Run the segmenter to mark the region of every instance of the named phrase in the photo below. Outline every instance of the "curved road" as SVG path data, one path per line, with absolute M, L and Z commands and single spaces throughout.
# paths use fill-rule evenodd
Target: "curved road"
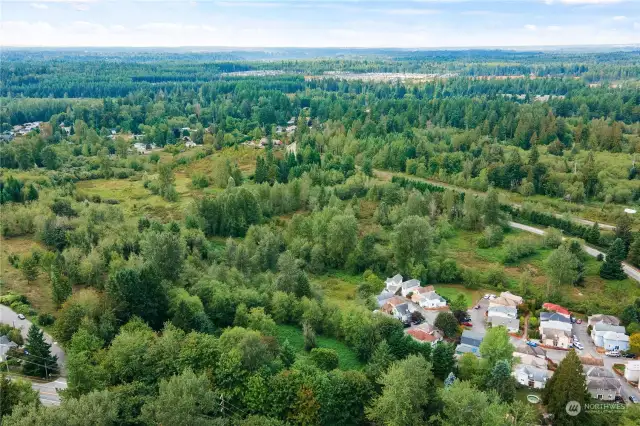
M 539 235 L 545 235 L 545 230 L 526 225 L 515 222 L 509 222 L 508 224 L 513 228 L 519 229 L 528 232 Z M 628 276 L 636 281 L 640 282 L 640 270 L 623 261 L 623 269 Z M 606 256 L 604 253 L 594 248 L 587 245 L 582 245 L 585 252 L 594 257 L 596 257 L 599 255 Z

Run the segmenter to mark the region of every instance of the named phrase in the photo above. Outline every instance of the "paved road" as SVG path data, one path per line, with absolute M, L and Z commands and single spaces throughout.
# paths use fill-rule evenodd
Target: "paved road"
M 29 319 L 22 320 L 18 318 L 18 314 L 8 307 L 4 305 L 0 305 L 0 322 L 11 325 L 21 330 L 22 338 L 27 338 L 28 331 L 32 324 Z M 65 376 L 64 364 L 65 366 L 66 356 L 63 349 L 56 343 L 52 337 L 45 332 L 44 335 L 45 339 L 48 343 L 52 344 L 51 349 L 52 354 L 58 356 L 58 363 L 61 370 L 61 375 Z
M 513 228 L 519 229 L 521 230 L 539 235 L 544 235 L 545 231 L 541 229 L 527 225 L 522 224 L 515 222 L 509 222 L 508 224 Z M 640 282 L 640 270 L 639 270 L 624 261 L 622 264 L 624 272 L 631 278 L 639 282 Z M 582 246 L 586 253 L 594 257 L 601 255 L 604 257 L 605 253 L 601 252 L 601 251 L 587 245 Z
M 51 382 L 48 382 L 15 374 L 9 374 L 8 377 L 12 379 L 16 379 L 25 380 L 31 382 L 32 389 L 39 392 L 39 399 L 43 405 L 60 405 L 61 400 L 57 391 L 67 388 L 67 381 L 63 377 Z
M 458 191 L 480 195 L 486 195 L 486 192 L 484 192 L 457 186 L 435 180 L 417 177 L 415 176 L 408 176 L 396 173 L 376 169 L 375 173 L 381 177 L 390 179 L 390 176 L 396 175 L 416 180 L 424 181 L 436 186 L 447 189 L 452 189 Z M 571 219 L 576 222 L 588 226 L 593 226 L 595 222 L 585 219 L 572 216 Z M 599 228 L 605 230 L 615 230 L 615 226 L 610 224 L 602 223 L 598 222 Z M 511 203 L 511 206 L 518 208 L 522 208 L 522 205 L 518 203 Z M 562 214 L 555 214 L 556 217 L 561 218 L 566 216 Z

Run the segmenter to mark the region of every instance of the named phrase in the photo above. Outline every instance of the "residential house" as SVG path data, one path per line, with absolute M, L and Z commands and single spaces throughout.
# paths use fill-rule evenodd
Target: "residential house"
M 388 300 L 389 299 L 394 296 L 394 293 L 389 292 L 385 290 L 383 290 L 380 295 L 377 296 L 377 301 L 378 307 L 382 307 Z
M 520 384 L 535 389 L 543 389 L 545 386 L 552 373 L 545 368 L 538 368 L 530 365 L 518 364 L 514 369 L 513 375 Z
M 295 117 L 291 117 L 291 118 L 287 123 L 287 125 L 291 125 L 295 124 L 296 120 L 296 118 Z
M 0 140 L 3 141 L 9 142 L 13 140 L 15 135 L 15 133 L 11 131 L 5 131 L 0 134 Z
M 421 298 L 425 295 L 427 294 L 435 291 L 434 286 L 430 285 L 425 287 L 420 287 L 416 289 L 412 292 L 411 300 L 415 303 L 419 303 Z
M 489 317 L 493 316 L 494 317 L 517 318 L 517 308 L 510 306 L 496 305 L 498 306 L 491 306 L 488 308 L 487 315 Z
M 185 147 L 188 148 L 193 148 L 197 146 L 197 144 L 191 140 L 189 140 L 185 142 Z
M 14 342 L 12 341 L 5 335 L 1 336 L 0 337 L 0 361 L 6 361 L 6 354 L 9 350 L 13 348 L 17 348 L 19 346 Z
M 510 300 L 516 303 L 516 305 L 519 305 L 523 303 L 523 298 L 512 293 L 508 291 L 507 291 L 500 293 L 500 297 L 505 299 Z
M 563 330 L 566 334 L 571 335 L 572 333 L 572 325 L 571 320 L 567 317 L 561 314 L 548 312 L 541 312 L 540 317 L 540 323 L 539 330 L 541 335 L 544 335 L 546 329 Z
M 593 378 L 587 381 L 587 388 L 592 397 L 592 398 L 605 401 L 615 401 L 616 396 L 620 395 L 621 383 L 617 378 Z
M 411 279 L 407 281 L 406 281 L 401 284 L 401 294 L 403 297 L 407 297 L 409 293 L 413 293 L 413 291 L 420 287 L 420 281 L 415 279 Z
M 517 308 L 518 304 L 516 301 L 511 299 L 500 296 L 491 300 L 490 299 L 489 307 L 505 306 L 515 308 Z
M 447 303 L 445 299 L 439 295 L 434 291 L 432 291 L 422 296 L 419 302 L 418 302 L 420 306 L 426 309 L 436 309 L 446 307 Z
M 604 332 L 603 339 L 603 346 L 605 350 L 610 351 L 614 350 L 623 351 L 627 351 L 629 348 L 629 336 L 625 334 L 612 331 Z
M 479 347 L 485 335 L 479 333 L 468 330 L 464 330 L 462 334 L 460 342 L 457 346 L 455 351 L 457 355 L 461 355 L 468 352 L 473 353 L 479 356 Z
M 402 275 L 398 274 L 394 276 L 385 280 L 385 286 L 387 291 L 396 294 L 402 285 L 403 279 Z
M 542 359 L 546 359 L 546 350 L 538 346 L 533 347 L 526 344 L 520 344 L 516 349 L 513 355 L 515 357 L 519 357 L 522 355 L 529 355 L 538 358 Z
M 403 303 L 393 307 L 392 314 L 395 318 L 403 322 L 411 322 L 411 311 L 410 307 L 408 303 Z
M 626 365 L 624 376 L 627 381 L 638 382 L 640 381 L 640 361 L 629 361 Z
M 520 324 L 518 318 L 510 318 L 502 316 L 488 316 L 487 322 L 493 327 L 504 326 L 509 333 L 518 333 Z
M 297 126 L 295 125 L 291 125 L 286 127 L 286 132 L 287 134 L 291 134 L 295 132 L 297 130 Z
M 547 369 L 547 363 L 546 359 L 537 357 L 533 355 L 527 354 L 518 353 L 514 352 L 514 357 L 518 359 L 518 364 L 526 365 L 538 368 Z
M 616 375 L 610 370 L 600 366 L 583 365 L 583 371 L 588 381 L 594 378 L 616 378 Z
M 558 313 L 567 317 L 570 317 L 570 313 L 569 310 L 559 305 L 551 303 L 544 303 L 542 307 L 546 310 L 549 311 Z
M 284 130 L 283 126 L 276 126 L 275 133 L 277 134 L 281 134 L 285 131 Z
M 426 323 L 422 323 L 405 331 L 415 339 L 419 341 L 424 343 L 428 342 L 434 345 L 438 342 L 442 340 L 442 334 L 430 324 Z
M 591 330 L 591 337 L 596 347 L 604 347 L 604 337 L 605 333 L 610 332 L 625 334 L 625 327 L 621 326 L 611 325 L 601 322 L 594 325 Z
M 541 341 L 544 345 L 554 347 L 565 349 L 569 349 L 571 343 L 571 339 L 568 334 L 563 330 L 549 328 L 545 328 L 543 333 L 541 329 L 541 333 L 542 337 Z
M 592 327 L 599 323 L 603 323 L 609 325 L 618 326 L 620 325 L 620 321 L 617 317 L 610 315 L 597 314 L 588 317 L 587 325 Z

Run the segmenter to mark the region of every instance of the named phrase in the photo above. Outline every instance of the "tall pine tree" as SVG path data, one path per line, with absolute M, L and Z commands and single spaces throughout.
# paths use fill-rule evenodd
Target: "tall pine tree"
M 627 277 L 626 276 L 621 263 L 625 257 L 625 249 L 623 239 L 617 238 L 610 247 L 607 253 L 605 260 L 600 269 L 600 276 L 605 279 L 614 280 L 621 280 Z
M 628 257 L 628 261 L 635 266 L 640 266 L 640 235 L 636 235 L 634 238 L 629 251 Z
M 586 380 L 580 360 L 575 351 L 571 350 L 559 365 L 552 377 L 547 383 L 543 393 L 543 401 L 547 408 L 548 413 L 553 414 L 554 424 L 566 426 L 582 425 L 587 424 L 588 413 L 583 408 L 577 416 L 568 415 L 566 408 L 569 401 L 574 401 L 578 403 L 583 407 L 585 403 L 589 402 L 591 398 L 586 385 Z
M 29 329 L 25 346 L 25 355 L 23 359 L 23 374 L 30 376 L 47 377 L 58 372 L 57 360 L 57 356 L 51 354 L 51 344 L 47 343 L 44 337 L 43 331 L 34 324 Z

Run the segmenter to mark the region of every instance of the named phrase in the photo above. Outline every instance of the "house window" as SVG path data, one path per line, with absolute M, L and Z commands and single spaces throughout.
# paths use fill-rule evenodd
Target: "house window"
M 602 394 L 598 394 L 597 397 L 598 400 L 602 400 L 603 399 L 603 395 Z

